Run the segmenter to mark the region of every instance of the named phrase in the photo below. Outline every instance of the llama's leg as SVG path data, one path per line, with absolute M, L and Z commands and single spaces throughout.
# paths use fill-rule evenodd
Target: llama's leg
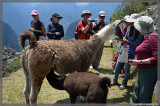
M 24 93 L 25 99 L 25 103 L 28 104 L 30 103 L 29 99 L 31 88 L 31 80 L 28 67 L 28 59 L 29 49 L 24 55 L 22 59 L 22 63 L 23 69 L 25 76 L 25 81 L 26 79 L 25 84 Z
M 37 98 L 42 84 L 43 79 L 39 79 L 41 78 L 37 79 L 32 79 L 31 82 L 31 102 L 32 104 L 36 104 L 37 102 Z
M 26 73 L 25 71 L 25 79 L 26 79 L 24 91 L 25 101 L 26 105 L 27 104 L 31 103 L 29 101 L 29 97 L 31 89 L 31 82 L 30 78 L 29 73 Z
M 76 103 L 77 95 L 71 94 L 70 93 L 70 97 L 71 103 Z

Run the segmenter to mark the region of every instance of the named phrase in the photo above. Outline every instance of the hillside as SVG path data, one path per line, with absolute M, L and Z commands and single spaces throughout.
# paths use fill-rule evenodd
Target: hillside
M 63 39 L 70 39 L 74 38 L 75 31 L 79 21 L 81 20 L 73 22 L 69 25 L 69 26 L 65 34 L 66 36 L 65 35 Z
M 20 63 L 20 59 L 19 56 L 20 58 L 20 53 L 16 51 L 15 50 L 5 46 L 2 47 L 3 52 L 2 57 L 3 57 L 2 62 L 3 65 L 2 66 L 3 71 L 2 69 L 2 75 L 3 77 L 8 76 L 12 73 L 16 71 L 21 67 Z
M 5 22 L 3 22 L 3 39 L 2 37 L 3 41 L 2 39 L 2 45 L 5 46 L 9 47 L 17 51 L 21 51 L 21 49 L 18 43 L 18 37 L 16 33 L 10 25 Z

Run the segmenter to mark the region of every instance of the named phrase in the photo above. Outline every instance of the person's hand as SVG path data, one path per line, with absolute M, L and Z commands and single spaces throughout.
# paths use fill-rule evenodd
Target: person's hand
M 56 35 L 60 35 L 61 33 L 60 32 L 56 32 Z
M 29 31 L 34 32 L 36 30 L 33 28 L 29 28 Z
M 88 18 L 87 22 L 89 26 L 90 26 L 92 22 L 91 23 L 91 18 Z
M 121 41 L 123 40 L 119 38 L 115 38 L 115 40 L 120 41 Z
M 122 39 L 122 43 L 128 43 L 128 40 L 126 39 Z
M 101 18 L 100 23 L 103 23 L 105 21 L 102 19 Z
M 133 66 L 136 66 L 140 64 L 142 62 L 140 60 L 132 59 L 134 60 L 129 60 L 129 64 Z

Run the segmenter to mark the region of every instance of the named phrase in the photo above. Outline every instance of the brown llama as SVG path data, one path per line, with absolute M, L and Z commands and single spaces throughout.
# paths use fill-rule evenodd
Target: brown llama
M 36 41 L 36 38 L 32 34 L 28 32 L 24 32 L 23 34 L 20 34 L 20 37 L 19 42 L 22 48 L 24 48 L 25 40 L 29 39 L 29 46 L 28 46 L 24 49 L 23 50 L 21 54 L 21 62 L 24 72 L 26 80 L 25 85 L 24 93 L 25 99 L 25 104 L 29 104 L 31 100 L 32 105 L 33 104 L 37 103 L 37 97 L 41 87 L 43 80 L 49 73 L 51 69 L 58 73 L 58 74 L 62 75 L 75 72 L 75 71 L 80 72 L 84 72 L 88 71 L 90 65 L 94 56 L 98 50 L 99 49 L 99 45 L 105 41 L 109 36 L 114 34 L 114 23 L 108 25 L 101 30 L 90 38 L 90 40 L 50 40 Z M 29 98 L 30 95 L 30 100 Z
M 67 76 L 64 82 L 64 86 L 65 90 L 69 93 L 69 98 L 70 96 L 71 103 L 76 103 L 77 96 L 79 95 L 86 96 L 87 98 L 88 103 L 106 103 L 107 96 L 109 91 L 109 88 L 107 87 L 111 87 L 111 82 L 110 78 L 106 77 L 101 77 L 91 73 L 85 72 L 74 72 L 76 73 L 71 73 L 71 74 Z

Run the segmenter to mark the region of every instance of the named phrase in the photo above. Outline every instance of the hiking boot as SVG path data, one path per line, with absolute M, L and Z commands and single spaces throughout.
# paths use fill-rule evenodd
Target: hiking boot
M 116 85 L 118 85 L 118 82 L 115 80 L 114 79 L 111 83 L 111 86 Z
M 127 86 L 123 84 L 120 86 L 120 88 L 121 90 L 126 89 Z

